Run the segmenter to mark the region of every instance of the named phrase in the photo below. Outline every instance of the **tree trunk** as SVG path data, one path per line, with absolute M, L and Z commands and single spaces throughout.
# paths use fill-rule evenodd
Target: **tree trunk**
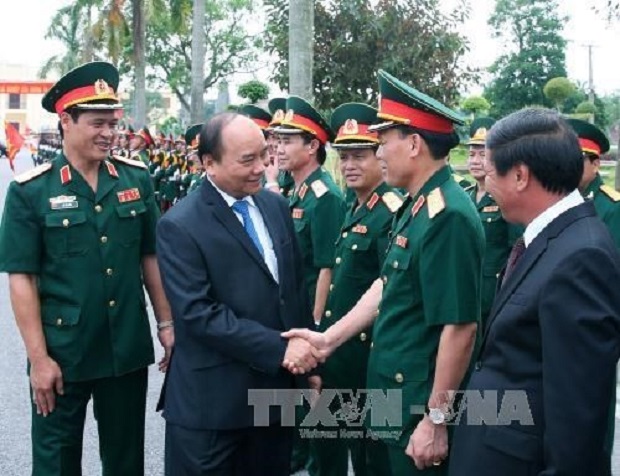
M 229 104 L 230 104 L 229 85 L 226 80 L 222 80 L 218 86 L 218 96 L 216 102 L 215 108 L 215 112 L 218 113 L 226 111 Z
M 134 82 L 134 127 L 139 128 L 145 126 L 147 121 L 146 114 L 146 87 L 145 68 L 146 64 L 145 55 L 145 40 L 146 36 L 145 27 L 145 0 L 132 0 L 132 32 L 134 51 L 134 71 L 135 75 Z
M 85 63 L 92 62 L 94 58 L 94 43 L 92 21 L 92 6 L 86 6 L 87 12 L 86 17 L 87 23 L 83 30 L 84 40 L 84 46 L 81 57 L 81 63 Z
M 206 9 L 205 4 L 205 0 L 193 0 L 192 46 L 191 88 L 191 109 L 190 118 L 192 124 L 204 122 L 204 66 L 206 51 L 206 42 L 204 33 Z
M 314 0 L 295 0 L 289 2 L 289 94 L 299 96 L 309 101 L 313 101 L 313 51 L 314 41 L 313 37 L 314 23 Z

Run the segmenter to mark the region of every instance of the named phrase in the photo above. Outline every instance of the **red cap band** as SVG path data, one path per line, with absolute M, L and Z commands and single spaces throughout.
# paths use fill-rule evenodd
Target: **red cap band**
M 377 116 L 382 119 L 391 120 L 425 130 L 432 132 L 448 134 L 454 131 L 453 123 L 449 120 L 438 115 L 410 107 L 401 103 L 385 98 L 381 98 L 380 105 L 380 111 Z
M 112 88 L 108 87 L 107 91 L 103 91 L 95 85 L 90 85 L 71 90 L 57 100 L 55 107 L 56 113 L 60 114 L 70 107 L 79 104 L 92 101 L 109 99 L 119 101 Z
M 591 140 L 583 138 L 579 138 L 579 141 L 582 151 L 599 155 L 601 154 L 601 149 L 599 145 L 595 142 Z
M 282 123 L 283 126 L 290 126 L 295 127 L 310 133 L 316 136 L 319 141 L 323 144 L 327 143 L 328 139 L 328 134 L 320 125 L 313 121 L 303 116 L 297 114 L 293 114 L 294 117 L 285 119 Z

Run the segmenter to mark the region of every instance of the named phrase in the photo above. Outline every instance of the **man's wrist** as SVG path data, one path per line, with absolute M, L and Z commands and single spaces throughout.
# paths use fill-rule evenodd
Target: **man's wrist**
M 158 331 L 160 331 L 167 328 L 172 328 L 174 327 L 174 323 L 173 320 L 169 319 L 170 320 L 164 320 L 160 321 L 157 323 L 157 327 Z
M 269 181 L 265 183 L 264 188 L 270 189 L 273 188 L 279 188 L 279 184 L 275 181 Z

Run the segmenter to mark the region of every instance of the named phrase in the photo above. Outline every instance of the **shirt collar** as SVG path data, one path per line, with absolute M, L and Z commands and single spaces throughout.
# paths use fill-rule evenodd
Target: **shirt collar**
M 563 213 L 574 207 L 579 205 L 584 202 L 583 198 L 577 189 L 575 190 L 547 209 L 533 220 L 526 228 L 524 234 L 524 238 L 525 246 L 528 247 L 533 240 L 554 220 Z
M 206 177 L 216 190 L 222 197 L 226 203 L 228 207 L 232 207 L 234 203 L 238 201 L 238 199 L 230 195 L 222 190 L 216 185 L 207 173 Z M 252 196 L 249 195 L 241 199 L 248 202 L 250 206 L 256 206 Z

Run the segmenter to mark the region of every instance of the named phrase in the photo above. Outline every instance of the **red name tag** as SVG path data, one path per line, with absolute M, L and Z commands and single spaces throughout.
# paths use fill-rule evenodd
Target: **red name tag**
M 404 248 L 406 248 L 408 243 L 408 238 L 404 236 L 398 234 L 395 241 L 397 246 Z
M 140 199 L 140 192 L 138 188 L 132 188 L 134 189 L 129 189 L 117 192 L 118 199 L 120 203 L 130 202 L 135 201 Z
M 296 208 L 292 210 L 292 218 L 296 219 L 300 219 L 303 217 L 304 211 L 304 210 L 300 208 Z

